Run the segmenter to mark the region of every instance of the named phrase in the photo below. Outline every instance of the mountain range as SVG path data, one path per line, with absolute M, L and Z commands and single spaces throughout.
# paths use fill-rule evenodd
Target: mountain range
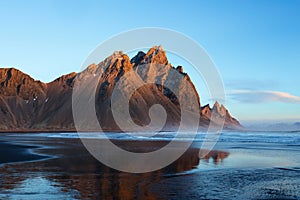
M 194 95 L 197 101 L 197 105 L 191 105 L 189 112 L 196 112 L 200 112 L 201 120 L 200 118 L 199 129 L 207 127 L 211 120 L 212 111 L 217 113 L 217 118 L 225 120 L 225 128 L 233 129 L 242 127 L 238 121 L 230 115 L 229 111 L 222 105 L 217 102 L 211 107 L 208 105 L 201 107 L 200 102 L 200 98 L 190 78 L 184 71 L 182 66 L 174 67 L 170 64 L 166 56 L 166 53 L 161 46 L 154 46 L 146 53 L 140 51 L 131 59 L 121 51 L 117 51 L 98 64 L 91 64 L 84 71 L 77 73 L 74 72 L 60 77 L 49 83 L 44 83 L 34 79 L 28 75 L 14 68 L 0 68 L 0 131 L 5 132 L 30 132 L 43 131 L 47 132 L 58 131 L 76 131 L 73 118 L 72 107 L 72 94 L 76 77 L 84 78 L 90 75 L 96 76 L 100 76 L 95 97 L 95 106 L 99 123 L 104 131 L 121 131 L 114 119 L 111 108 L 111 100 L 114 89 L 118 86 L 118 81 L 132 70 L 137 74 L 135 77 L 129 76 L 125 79 L 134 83 L 138 80 L 158 80 L 157 84 L 149 84 L 142 87 L 135 91 L 129 102 L 129 111 L 132 118 L 135 123 L 141 126 L 149 124 L 150 120 L 148 112 L 150 107 L 154 104 L 160 104 L 166 109 L 167 117 L 163 130 L 177 130 L 181 117 L 180 103 L 172 91 L 168 90 L 164 85 L 168 81 L 172 80 L 172 71 L 177 70 L 183 77 L 183 81 L 178 83 L 177 82 L 178 90 L 182 92 L 186 101 Z M 150 67 L 153 64 L 159 64 L 165 67 L 161 69 Z M 118 88 L 125 94 L 128 89 L 125 85 L 123 88 Z
M 250 123 L 245 122 L 245 124 L 243 124 L 245 128 L 246 129 L 250 131 L 271 131 L 280 132 L 284 131 L 299 132 L 300 130 L 300 122 L 282 122 L 278 123 L 274 122 L 259 122 L 253 123 L 255 122 Z

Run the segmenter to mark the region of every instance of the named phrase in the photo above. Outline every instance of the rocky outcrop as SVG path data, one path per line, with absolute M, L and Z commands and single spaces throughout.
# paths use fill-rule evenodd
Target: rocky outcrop
M 188 101 L 195 97 L 197 103 L 188 106 L 188 112 L 198 114 L 199 110 L 201 115 L 200 126 L 206 127 L 210 121 L 212 111 L 216 111 L 219 115 L 220 119 L 225 117 L 225 123 L 226 127 L 240 126 L 239 122 L 230 115 L 228 111 L 224 106 L 217 103 L 211 109 L 208 104 L 201 109 L 200 104 L 200 99 L 194 86 L 188 75 L 183 70 L 182 65 L 175 68 L 170 64 L 166 56 L 166 53 L 161 46 L 155 46 L 146 53 L 142 52 L 138 52 L 136 56 L 131 59 L 121 51 L 117 51 L 103 61 L 98 64 L 92 64 L 83 71 L 79 73 L 71 73 L 60 77 L 49 83 L 43 83 L 34 79 L 18 70 L 13 68 L 8 68 L 0 69 L 0 131 L 75 131 L 72 110 L 72 93 L 76 77 L 84 81 L 88 76 L 99 77 L 99 80 L 96 92 L 96 109 L 98 120 L 104 130 L 109 131 L 118 131 L 121 129 L 116 122 L 113 116 L 111 108 L 111 102 L 113 91 L 118 88 L 120 97 L 130 96 L 129 107 L 130 116 L 137 125 L 144 126 L 150 124 L 149 110 L 152 105 L 159 104 L 163 106 L 167 114 L 166 122 L 164 126 L 164 130 L 177 130 L 181 119 L 181 111 L 180 102 L 175 94 L 181 92 L 183 101 Z M 151 84 L 146 84 L 134 91 L 134 93 L 130 95 L 130 85 L 139 85 L 140 82 L 154 82 Z M 174 70 L 182 76 L 182 79 L 174 82 Z M 175 93 L 167 87 L 170 82 L 175 86 Z M 125 83 L 122 86 L 119 82 Z M 131 71 L 135 71 L 133 76 Z M 90 88 L 86 86 L 87 91 Z
M 140 52 L 130 61 L 133 62 L 135 66 L 139 65 L 148 64 L 150 63 L 155 64 L 168 65 L 168 60 L 166 56 L 166 52 L 164 50 L 162 46 L 155 46 L 151 48 L 146 54 L 142 52 Z
M 46 84 L 39 81 L 36 81 L 29 76 L 14 68 L 7 68 L 0 70 L 0 91 L 1 95 L 6 96 L 17 96 L 23 99 L 28 100 L 32 100 L 39 96 L 45 96 L 45 92 L 44 92 L 47 87 L 47 85 Z
M 32 121 L 36 120 L 36 114 L 40 109 L 40 107 L 46 96 L 47 84 L 32 79 L 29 75 L 25 74 L 18 70 L 13 68 L 9 68 L 7 69 L 1 69 L 0 72 L 0 129 L 5 130 L 10 129 L 14 129 L 18 127 L 25 127 L 27 128 L 32 126 Z
M 201 108 L 201 118 L 204 124 L 208 124 L 210 121 L 212 117 L 212 113 L 214 113 L 214 120 L 217 121 L 215 122 L 224 120 L 224 126 L 225 128 L 234 129 L 238 129 L 242 128 L 242 127 L 238 120 L 232 117 L 228 110 L 223 106 L 225 105 L 220 105 L 219 102 L 215 102 L 215 103 L 212 108 L 211 108 L 209 104 L 206 105 Z

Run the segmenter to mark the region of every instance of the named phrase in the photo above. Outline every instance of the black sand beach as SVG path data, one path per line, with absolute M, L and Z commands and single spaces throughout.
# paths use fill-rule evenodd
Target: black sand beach
M 199 160 L 199 149 L 192 147 L 179 159 L 165 168 L 150 173 L 134 174 L 120 172 L 103 165 L 90 155 L 78 139 L 34 137 L 25 136 L 11 137 L 1 136 L 1 162 L 11 162 L 7 164 L 2 164 L 0 168 L 1 177 L 0 182 L 0 199 L 125 199 L 246 199 L 300 199 L 300 182 L 299 153 L 299 145 L 292 150 L 286 146 L 266 145 L 256 144 L 259 156 L 250 152 L 251 145 L 245 144 L 247 148 L 242 148 L 243 145 L 236 143 L 219 143 L 217 148 L 204 158 Z M 141 141 L 115 141 L 119 145 L 141 147 L 149 149 L 164 145 L 165 141 Z M 277 158 L 273 157 L 271 148 L 280 149 L 291 155 L 286 159 L 280 157 L 284 154 L 277 153 Z M 263 163 L 263 159 L 266 165 L 259 165 L 255 163 Z M 267 150 L 260 150 L 262 145 Z M 283 162 L 276 166 L 277 161 Z M 46 154 L 50 157 L 45 159 Z M 44 146 L 48 148 L 40 148 Z

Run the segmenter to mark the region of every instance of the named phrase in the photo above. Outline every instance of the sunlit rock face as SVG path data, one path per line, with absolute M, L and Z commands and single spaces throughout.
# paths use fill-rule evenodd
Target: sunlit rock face
M 72 73 L 64 75 L 49 83 L 45 83 L 35 80 L 28 75 L 14 68 L 4 68 L 0 69 L 0 130 L 4 131 L 8 130 L 13 131 L 75 131 L 72 109 L 72 94 L 74 87 L 75 81 L 79 79 L 83 82 L 90 77 L 96 77 L 98 82 L 95 95 L 95 107 L 98 120 L 103 130 L 108 131 L 118 131 L 122 130 L 116 122 L 112 113 L 111 105 L 113 92 L 117 89 L 119 95 L 124 96 L 130 96 L 129 103 L 129 113 L 134 123 L 142 127 L 148 125 L 151 121 L 149 114 L 150 108 L 155 104 L 159 104 L 163 106 L 166 112 L 166 122 L 161 130 L 177 130 L 180 125 L 181 119 L 182 109 L 188 110 L 190 118 L 201 116 L 199 127 L 207 127 L 210 121 L 212 111 L 216 111 L 221 119 L 225 118 L 225 127 L 236 127 L 240 126 L 239 122 L 233 118 L 225 107 L 217 103 L 211 108 L 207 105 L 201 108 L 199 96 L 190 78 L 184 71 L 183 66 L 173 67 L 167 58 L 166 53 L 161 46 L 155 46 L 145 53 L 140 51 L 131 59 L 121 51 L 117 51 L 98 64 L 91 64 L 86 69 L 79 73 Z M 139 85 L 142 83 L 148 83 L 138 88 L 131 94 L 132 85 Z M 192 100 L 197 103 L 189 104 L 184 104 L 181 102 L 193 102 Z M 173 86 L 172 90 L 168 87 L 170 84 Z M 85 90 L 89 90 L 88 84 Z
M 224 120 L 224 127 L 226 128 L 241 129 L 242 127 L 238 120 L 231 116 L 231 115 L 224 105 L 220 105 L 219 102 L 215 102 L 215 103 L 212 108 L 211 108 L 209 104 L 206 105 L 201 108 L 201 118 L 203 122 L 204 123 L 208 124 L 210 122 L 212 115 L 212 113 L 214 113 L 215 121 L 219 121 Z

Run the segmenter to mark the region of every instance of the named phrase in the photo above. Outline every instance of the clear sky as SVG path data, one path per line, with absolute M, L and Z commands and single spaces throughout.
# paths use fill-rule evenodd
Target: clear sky
M 0 2 L 0 67 L 7 67 L 13 66 L 29 74 L 34 78 L 47 82 L 63 74 L 79 70 L 81 64 L 92 50 L 99 44 L 114 35 L 127 30 L 144 27 L 161 27 L 175 30 L 187 35 L 195 40 L 204 47 L 216 64 L 224 80 L 227 96 L 226 105 L 234 116 L 243 121 L 254 120 L 300 120 L 300 11 L 300 1 L 293 0 L 285 1 L 268 0 L 234 1 L 177 1 L 156 0 L 148 1 L 92 1 L 80 0 L 76 1 L 68 0 L 28 0 L 24 1 L 8 0 Z M 209 101 L 204 94 L 200 103 L 204 104 Z M 193 79 L 198 89 L 200 83 Z M 175 65 L 182 64 L 175 61 L 170 61 Z M 189 66 L 185 66 L 185 71 L 189 72 Z

